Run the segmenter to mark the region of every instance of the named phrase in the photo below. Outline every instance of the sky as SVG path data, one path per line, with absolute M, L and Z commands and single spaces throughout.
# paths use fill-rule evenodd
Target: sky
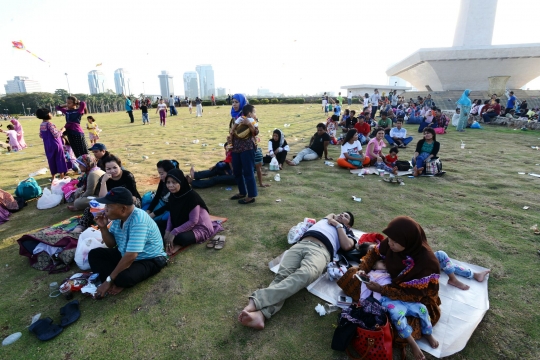
M 175 94 L 183 95 L 183 72 L 194 71 L 197 64 L 211 64 L 214 70 L 216 87 L 223 87 L 230 93 L 256 94 L 258 87 L 286 95 L 313 94 L 325 91 L 340 91 L 340 86 L 355 84 L 388 84 L 386 69 L 420 48 L 452 46 L 460 0 L 381 0 L 374 2 L 351 0 L 332 2 L 315 0 L 231 1 L 208 0 L 195 3 L 180 1 L 159 2 L 112 0 L 25 0 L 11 1 L 3 0 L 0 4 L 0 81 L 4 84 L 15 76 L 27 76 L 41 83 L 42 90 L 52 92 L 59 88 L 67 89 L 67 80 L 72 93 L 89 93 L 87 75 L 90 70 L 102 70 L 107 78 L 107 87 L 114 90 L 113 71 L 120 67 L 130 72 L 132 93 L 159 94 L 159 75 L 164 69 L 174 76 Z M 530 21 L 524 21 L 523 13 L 540 13 L 540 0 L 499 0 L 492 44 L 540 43 L 540 33 L 533 15 Z M 42 62 L 24 51 L 14 49 L 11 43 L 21 39 L 27 48 L 48 63 Z M 532 89 L 540 89 L 540 77 L 527 85 Z M 6 93 L 1 85 L 0 93 Z

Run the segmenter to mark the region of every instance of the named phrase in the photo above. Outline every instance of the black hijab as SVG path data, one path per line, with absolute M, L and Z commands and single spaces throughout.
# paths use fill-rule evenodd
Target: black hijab
M 282 147 L 280 148 L 286 147 L 287 143 L 284 138 L 284 136 L 281 130 L 279 129 L 275 129 L 273 132 L 273 134 L 277 134 L 278 136 L 278 141 L 275 141 L 273 137 L 270 139 L 274 153 L 278 148 Z
M 176 193 L 171 193 L 169 197 L 169 204 L 170 216 L 173 227 L 174 228 L 178 227 L 185 223 L 189 220 L 189 214 L 197 205 L 209 212 L 207 207 L 204 201 L 197 192 L 194 191 L 189 184 L 182 171 L 178 169 L 173 169 L 167 173 L 166 180 L 171 177 L 180 184 L 180 191 Z

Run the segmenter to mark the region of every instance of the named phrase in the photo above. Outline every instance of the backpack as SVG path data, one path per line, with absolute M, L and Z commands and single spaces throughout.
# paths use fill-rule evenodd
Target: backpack
M 16 188 L 15 195 L 22 198 L 26 201 L 42 196 L 42 190 L 34 178 L 31 177 L 27 179 L 20 182 Z

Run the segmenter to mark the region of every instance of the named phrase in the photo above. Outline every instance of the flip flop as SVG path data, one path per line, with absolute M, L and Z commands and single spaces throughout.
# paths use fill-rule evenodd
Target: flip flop
M 223 249 L 224 246 L 226 241 L 226 236 L 217 236 L 218 240 L 214 248 L 217 250 L 219 250 Z
M 214 248 L 217 243 L 219 239 L 219 236 L 215 236 L 214 238 L 209 240 L 206 246 L 208 248 Z
M 246 201 L 245 200 L 245 199 L 238 200 L 238 203 L 241 204 L 250 204 L 255 202 L 255 198 L 250 199 L 252 200 Z
M 65 327 L 73 323 L 80 318 L 79 301 L 77 300 L 73 300 L 60 309 L 60 314 L 62 315 L 61 322 L 61 327 Z
M 33 324 L 29 327 L 29 331 L 35 335 L 39 340 L 43 341 L 47 341 L 52 339 L 61 333 L 64 329 L 59 325 L 51 323 L 54 321 L 49 317 L 42 319 L 40 319 Z
M 230 200 L 235 200 L 242 199 L 246 197 L 246 195 L 238 194 L 235 195 L 230 198 Z

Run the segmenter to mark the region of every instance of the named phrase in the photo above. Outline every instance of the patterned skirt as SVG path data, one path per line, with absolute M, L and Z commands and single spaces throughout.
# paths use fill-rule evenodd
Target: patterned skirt
M 80 133 L 72 130 L 67 130 L 67 136 L 70 143 L 72 149 L 74 153 L 77 158 L 85 154 L 88 154 L 88 146 L 87 146 L 84 133 Z

